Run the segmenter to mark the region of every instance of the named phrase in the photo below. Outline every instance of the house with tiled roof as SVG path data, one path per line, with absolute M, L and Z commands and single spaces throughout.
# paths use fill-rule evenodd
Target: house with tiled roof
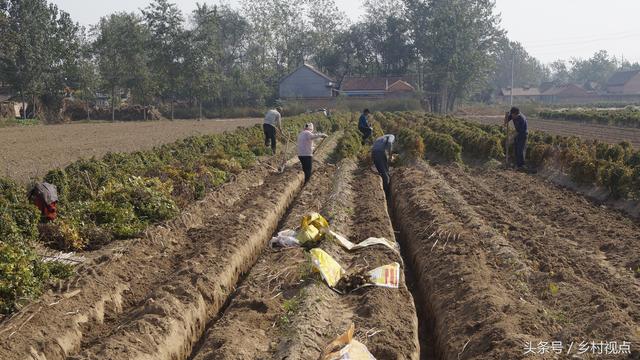
M 386 77 L 372 76 L 368 77 L 362 76 L 346 76 L 342 82 L 339 91 L 341 95 L 351 97 L 381 98 L 386 97 L 394 97 L 413 96 L 416 91 L 415 87 L 411 84 L 414 81 L 409 77 L 394 76 Z
M 336 88 L 337 84 L 335 80 L 309 64 L 305 63 L 286 76 L 281 79 L 279 85 L 279 97 L 282 99 L 321 99 L 330 98 L 336 96 L 337 92 Z
M 606 90 L 607 94 L 624 95 L 640 95 L 640 70 L 632 70 L 630 71 L 621 71 L 614 73 L 607 83 Z

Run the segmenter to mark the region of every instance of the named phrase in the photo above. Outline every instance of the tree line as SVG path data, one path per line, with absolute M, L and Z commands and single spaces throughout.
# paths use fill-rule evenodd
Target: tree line
M 71 92 L 80 99 L 92 101 L 97 93 L 107 94 L 113 110 L 125 96 L 130 104 L 166 106 L 173 117 L 174 105 L 214 108 L 255 107 L 273 103 L 277 98 L 279 80 L 304 62 L 310 62 L 339 81 L 347 75 L 412 75 L 420 90 L 423 100 L 433 111 L 444 112 L 452 109 L 460 99 L 483 96 L 510 82 L 512 56 L 516 53 L 519 83 L 566 76 L 558 62 L 547 67 L 528 54 L 520 44 L 510 41 L 502 30 L 493 0 L 365 0 L 365 15 L 355 23 L 336 7 L 335 0 L 242 0 L 240 8 L 199 3 L 191 13 L 185 14 L 170 0 L 154 0 L 145 8 L 133 13 L 118 12 L 102 17 L 98 23 L 88 28 L 81 27 L 67 14 L 45 0 L 0 0 L 0 82 L 9 85 L 22 101 L 36 103 L 45 117 L 55 117 L 64 97 Z M 570 69 L 584 78 L 591 68 L 576 61 Z

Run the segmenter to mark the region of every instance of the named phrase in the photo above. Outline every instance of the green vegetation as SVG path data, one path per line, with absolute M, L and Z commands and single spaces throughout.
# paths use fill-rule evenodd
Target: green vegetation
M 539 112 L 539 116 L 546 119 L 552 119 L 594 123 L 606 125 L 611 125 L 635 127 L 640 127 L 640 109 L 633 107 L 625 107 L 627 108 L 616 110 L 575 109 L 565 110 L 546 110 Z
M 613 145 L 595 141 L 584 141 L 577 137 L 551 136 L 541 132 L 531 132 L 528 141 L 527 161 L 530 166 L 541 168 L 547 166 L 557 167 L 566 172 L 575 183 L 590 186 L 596 185 L 607 189 L 613 198 L 632 199 L 640 199 L 640 151 L 634 150 L 630 144 L 625 142 Z M 403 113 L 376 113 L 375 115 L 387 132 L 399 135 L 399 147 L 409 159 L 420 156 L 421 150 L 417 145 L 416 136 L 420 137 L 424 143 L 424 152 L 427 158 L 438 161 L 460 162 L 463 158 L 471 159 L 488 160 L 493 159 L 500 160 L 504 158 L 505 150 L 504 146 L 505 140 L 504 128 L 497 126 L 480 125 L 448 116 L 438 116 L 431 114 L 405 112 Z M 511 146 L 509 150 L 513 154 Z
M 176 217 L 180 209 L 205 196 L 207 192 L 230 179 L 231 175 L 253 165 L 258 156 L 265 154 L 262 129 L 259 125 L 221 134 L 192 137 L 146 151 L 108 154 L 101 159 L 84 159 L 76 161 L 65 168 L 51 170 L 43 179 L 57 186 L 60 199 L 58 206 L 59 216 L 54 222 L 39 225 L 40 215 L 36 207 L 29 203 L 26 196 L 27 189 L 10 180 L 0 178 L 0 309 L 0 313 L 10 312 L 23 302 L 39 294 L 48 279 L 68 277 L 73 271 L 59 264 L 43 264 L 34 251 L 35 241 L 41 241 L 52 247 L 68 250 L 85 250 L 98 248 L 116 239 L 124 239 L 138 236 L 150 225 Z M 298 132 L 306 122 L 313 121 L 319 131 L 328 132 L 341 128 L 352 117 L 338 114 L 334 120 L 319 116 L 305 115 L 284 120 L 284 130 L 290 133 Z

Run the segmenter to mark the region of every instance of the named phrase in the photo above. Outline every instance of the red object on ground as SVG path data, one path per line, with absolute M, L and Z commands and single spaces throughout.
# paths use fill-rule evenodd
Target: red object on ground
M 57 217 L 57 202 L 54 202 L 48 205 L 45 202 L 40 196 L 36 196 L 34 200 L 35 205 L 38 207 L 42 214 L 48 221 L 52 221 L 56 219 Z

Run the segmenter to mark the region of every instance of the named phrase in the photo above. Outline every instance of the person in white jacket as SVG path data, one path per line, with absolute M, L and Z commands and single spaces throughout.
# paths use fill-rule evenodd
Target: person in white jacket
M 313 123 L 307 123 L 298 136 L 297 141 L 297 145 L 298 157 L 301 163 L 305 178 L 305 185 L 310 180 L 312 172 L 313 155 L 314 147 L 314 140 L 327 137 L 327 135 L 322 133 L 314 133 L 314 127 Z

